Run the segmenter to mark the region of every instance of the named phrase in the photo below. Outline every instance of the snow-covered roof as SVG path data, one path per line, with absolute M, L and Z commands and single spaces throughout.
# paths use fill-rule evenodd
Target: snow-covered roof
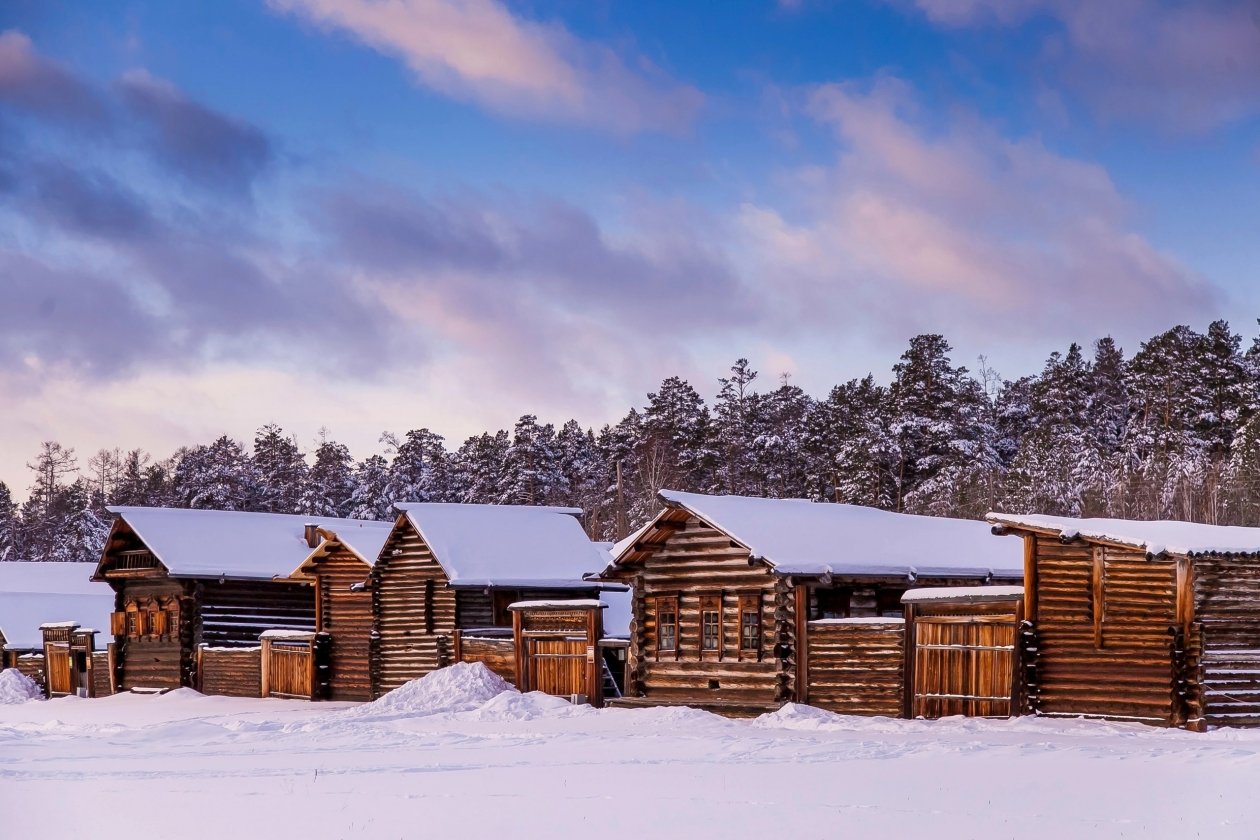
M 109 627 L 114 604 L 114 592 L 107 584 L 91 582 L 92 563 L 0 562 L 0 632 L 10 650 L 36 649 L 42 647 L 43 639 L 40 627 L 52 623 L 73 622 L 84 627 Z
M 896 513 L 868 507 L 802 500 L 706 495 L 662 489 L 660 496 L 668 505 L 682 507 L 729 535 L 781 574 L 820 575 L 947 577 L 1023 577 L 1022 549 L 992 538 L 989 526 L 982 522 Z M 636 542 L 632 537 L 619 543 L 623 554 Z
M 1052 533 L 1065 540 L 1080 538 L 1101 540 L 1132 547 L 1152 555 L 1239 554 L 1243 555 L 1260 554 L 1260 528 L 1236 526 L 1219 526 L 1168 520 L 1129 520 L 1094 518 L 1079 519 L 1040 515 L 1017 515 L 990 513 L 986 518 L 994 525 Z
M 583 579 L 584 575 L 602 570 L 608 556 L 589 540 L 577 517 L 582 512 L 578 509 L 540 506 L 427 503 L 399 503 L 394 506 L 404 513 L 422 537 L 453 586 L 484 586 L 588 589 L 598 584 Z
M 268 579 L 288 576 L 313 552 L 305 538 L 305 527 L 308 523 L 331 532 L 357 552 L 375 557 L 389 532 L 390 524 L 363 520 L 281 514 L 190 509 L 131 507 L 109 507 L 110 512 L 120 515 L 173 577 L 223 577 L 243 579 Z

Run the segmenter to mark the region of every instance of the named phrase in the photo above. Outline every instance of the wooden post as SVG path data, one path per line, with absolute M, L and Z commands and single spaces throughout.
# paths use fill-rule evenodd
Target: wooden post
M 522 614 L 521 610 L 512 610 L 514 650 L 518 688 L 522 693 L 530 691 L 530 678 L 528 672 L 528 657 L 525 648 L 526 642 L 523 631 Z
M 1105 572 L 1105 547 L 1099 546 L 1094 546 L 1092 552 L 1092 577 L 1091 581 L 1092 597 L 1092 610 L 1094 645 L 1096 649 L 1101 649 L 1103 645 L 1103 627 L 1105 608 L 1105 594 L 1104 590 Z
M 1027 533 L 1024 537 L 1024 606 L 1026 618 L 1035 623 L 1037 614 L 1037 602 L 1036 598 L 1037 584 L 1037 535 Z
M 272 644 L 269 638 L 265 637 L 261 639 L 260 664 L 260 696 L 264 698 L 270 696 L 270 671 L 271 649 Z
M 111 695 L 118 693 L 117 665 L 116 644 L 114 641 L 107 644 L 108 672 L 110 691 Z
M 914 711 L 913 707 L 915 678 L 915 652 L 916 648 L 915 633 L 915 622 L 917 615 L 915 604 L 904 604 L 903 660 L 903 718 L 914 719 Z
M 795 646 L 796 666 L 795 679 L 796 683 L 794 696 L 797 702 L 804 704 L 809 702 L 808 636 L 809 594 L 807 584 L 797 584 L 794 591 L 795 627 Z

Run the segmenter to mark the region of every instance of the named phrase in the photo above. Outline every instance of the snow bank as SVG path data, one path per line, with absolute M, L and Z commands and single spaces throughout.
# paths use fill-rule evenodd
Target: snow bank
M 16 669 L 7 669 L 0 672 L 0 705 L 11 705 L 36 700 L 43 699 L 43 692 L 33 680 Z
M 569 703 L 566 699 L 536 691 L 522 694 L 513 689 L 501 693 L 482 705 L 468 716 L 477 720 L 506 721 L 525 721 L 558 716 L 565 717 L 595 712 L 593 708 L 585 705 L 579 706 Z
M 339 716 L 345 718 L 368 718 L 416 716 L 477 710 L 506 691 L 519 695 L 514 687 L 488 669 L 482 662 L 458 663 L 434 671 L 423 677 L 406 683 L 374 701 L 342 712 Z

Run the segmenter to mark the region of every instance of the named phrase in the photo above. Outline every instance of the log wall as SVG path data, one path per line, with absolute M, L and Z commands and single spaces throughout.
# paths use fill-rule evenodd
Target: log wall
M 47 685 L 45 667 L 45 659 L 43 654 L 23 654 L 18 656 L 14 667 L 21 673 L 35 681 L 43 690 L 47 691 Z
M 373 626 L 372 593 L 364 588 L 353 592 L 351 586 L 363 584 L 371 572 L 369 566 L 342 546 L 315 562 L 319 603 L 320 630 L 330 635 L 329 667 L 329 698 L 335 700 L 365 701 L 372 699 L 370 656 Z
M 259 647 L 219 648 L 202 646 L 198 651 L 200 683 L 200 690 L 205 694 L 240 697 L 261 697 L 261 652 Z
M 1179 706 L 1174 693 L 1174 643 L 1177 624 L 1176 563 L 1170 560 L 1147 560 L 1143 553 L 1076 542 L 1065 544 L 1056 539 L 1028 535 L 1034 541 L 1034 599 L 1033 683 L 1029 688 L 1029 705 L 1038 714 L 1062 716 L 1089 716 L 1171 725 L 1178 722 Z
M 1191 574 L 1195 621 L 1186 640 L 1186 662 L 1178 687 L 1184 693 L 1189 711 L 1188 725 L 1195 729 L 1210 726 L 1260 726 L 1260 562 L 1253 558 L 1232 556 L 1196 557 Z
M 809 704 L 841 714 L 902 716 L 904 691 L 905 624 L 903 619 L 888 618 L 880 621 L 824 620 L 808 622 Z
M 452 662 L 452 636 L 456 627 L 456 594 L 447 585 L 447 577 L 420 536 L 405 518 L 401 518 L 372 571 L 371 580 L 374 632 L 371 640 L 370 665 L 373 696 L 378 696 Z
M 723 703 L 768 708 L 795 697 L 795 604 L 793 588 L 785 581 L 776 579 L 763 563 L 752 564 L 748 551 L 738 547 L 724 534 L 691 515 L 670 533 L 661 547 L 646 558 L 634 581 L 634 621 L 631 633 L 629 695 L 659 702 L 684 702 L 720 709 Z M 678 598 L 678 650 L 658 651 L 657 598 Z M 761 623 L 760 644 L 758 650 L 740 650 L 740 596 L 759 598 Z M 701 651 L 701 599 L 715 599 L 721 611 L 721 651 Z
M 112 663 L 110 653 L 106 651 L 97 651 L 92 654 L 92 687 L 93 697 L 105 697 L 113 694 L 113 685 L 111 679 L 111 669 Z

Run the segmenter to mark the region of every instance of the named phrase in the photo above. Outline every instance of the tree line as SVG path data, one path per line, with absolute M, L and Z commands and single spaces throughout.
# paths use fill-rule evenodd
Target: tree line
M 1143 343 L 1129 359 L 1110 337 L 1051 353 L 1039 374 L 1004 380 L 981 359 L 976 371 L 954 364 L 947 339 L 933 333 L 912 338 L 885 386 L 871 375 L 835 386 L 823 397 L 812 397 L 784 376 L 770 388 L 744 358 L 732 365 L 711 405 L 685 380 L 671 376 L 619 422 L 591 430 L 571 419 L 558 427 L 525 414 L 512 429 L 474 435 L 455 448 L 427 427 L 381 437 L 386 453 L 355 461 L 347 447 L 322 433 L 309 453 L 275 424 L 260 427 L 250 449 L 229 437 L 185 447 L 161 461 L 141 450 L 101 450 L 81 463 L 72 450 L 49 440 L 28 465 L 33 475 L 28 500 L 19 506 L 0 481 L 0 560 L 95 560 L 109 527 L 108 504 L 257 511 L 385 520 L 394 501 L 564 505 L 580 508 L 592 538 L 615 540 L 656 512 L 660 488 L 860 504 L 914 513 L 975 518 L 990 510 L 1141 519 L 1170 518 L 1221 524 L 1260 524 L 1260 337 L 1246 349 L 1226 321 L 1216 321 L 1204 333 L 1179 325 Z

